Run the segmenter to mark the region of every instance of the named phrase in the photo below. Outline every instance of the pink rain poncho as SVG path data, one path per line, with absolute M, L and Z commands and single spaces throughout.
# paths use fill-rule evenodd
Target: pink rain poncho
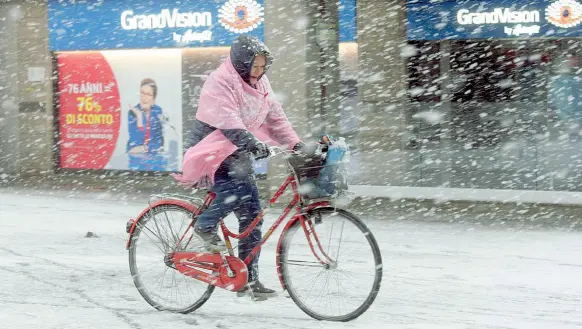
M 268 79 L 265 74 L 258 82 L 256 89 L 247 84 L 240 76 L 232 64 L 229 57 L 217 70 L 210 74 L 202 89 L 196 118 L 201 121 L 217 128 L 197 144 L 188 149 L 184 156 L 182 168 L 182 174 L 173 174 L 174 178 L 182 185 L 198 188 L 209 188 L 213 185 L 215 172 L 224 160 L 238 148 L 228 140 L 219 129 L 246 129 L 258 139 L 272 146 L 280 146 L 291 150 L 300 140 L 286 116 L 280 104 L 275 99 Z

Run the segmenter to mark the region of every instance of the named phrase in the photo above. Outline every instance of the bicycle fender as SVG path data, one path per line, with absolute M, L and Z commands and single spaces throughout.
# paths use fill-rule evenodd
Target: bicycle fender
M 161 200 L 157 201 L 150 206 L 145 208 L 135 219 L 130 219 L 126 225 L 126 230 L 129 235 L 128 240 L 126 246 L 126 251 L 130 248 L 133 236 L 134 231 L 137 224 L 150 210 L 152 208 L 163 205 L 174 205 L 183 207 L 190 211 L 195 212 L 197 208 L 194 204 L 179 200 L 171 199 Z
M 288 229 L 294 225 L 298 221 L 301 214 L 297 214 L 293 218 L 289 220 L 283 229 L 277 244 L 276 261 L 277 274 L 283 290 L 287 289 L 286 288 L 281 272 L 281 268 L 279 260 L 279 256 L 281 252 L 282 244 L 286 233 Z M 308 213 L 317 208 L 323 208 L 330 207 L 330 201 L 321 201 L 309 205 L 303 208 L 302 214 Z

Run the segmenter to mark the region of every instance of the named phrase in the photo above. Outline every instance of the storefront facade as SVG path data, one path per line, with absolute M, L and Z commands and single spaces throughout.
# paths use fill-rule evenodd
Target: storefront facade
M 351 184 L 371 196 L 394 187 L 536 191 L 582 191 L 579 91 L 582 24 L 567 19 L 580 14 L 574 0 L 538 1 L 521 4 L 508 1 L 387 1 L 359 0 L 341 1 L 339 11 L 338 79 L 325 90 L 335 103 L 324 111 L 318 107 L 321 97 L 316 57 L 317 33 L 307 17 L 317 16 L 318 7 L 311 2 L 300 4 L 279 0 L 256 1 L 263 19 L 251 32 L 265 41 L 278 57 L 269 75 L 275 90 L 279 91 L 289 117 L 303 137 L 310 138 L 321 126 L 347 138 L 352 146 Z M 229 43 L 236 34 L 220 23 L 209 28 L 208 19 L 217 20 L 226 1 L 193 7 L 187 2 L 177 7 L 158 2 L 154 7 L 133 6 L 126 0 L 122 6 L 68 10 L 61 4 L 51 14 L 50 1 L 37 3 L 13 1 L 2 5 L 2 33 L 15 29 L 20 34 L 3 45 L 12 50 L 2 53 L 6 79 L 17 75 L 19 84 L 1 88 L 3 140 L 18 140 L 16 151 L 7 141 L 0 143 L 3 152 L 13 156 L 2 159 L 5 171 L 36 174 L 55 173 L 55 168 L 75 170 L 84 165 L 89 170 L 132 171 L 128 145 L 130 141 L 129 110 L 138 103 L 142 79 L 152 78 L 159 87 L 156 96 L 167 117 L 160 123 L 165 133 L 163 157 L 138 170 L 155 170 L 155 165 L 164 164 L 162 171 L 179 170 L 181 152 L 187 145 L 188 131 L 195 114 L 197 95 L 206 75 L 226 57 Z M 102 120 L 114 124 L 113 134 L 84 130 L 83 123 L 95 124 L 89 116 L 78 116 L 95 109 L 95 99 L 87 100 L 86 91 L 99 92 L 101 110 L 120 108 Z M 76 151 L 64 151 L 80 133 L 99 139 L 114 137 L 100 150 L 104 156 L 81 156 L 84 144 Z M 81 127 L 62 127 L 66 119 L 81 123 Z M 100 70 L 81 68 L 96 60 Z M 163 25 L 176 24 L 177 28 L 156 32 Z M 104 88 L 111 82 L 119 87 L 116 91 Z M 560 8 L 570 5 L 567 16 Z M 280 169 L 269 168 L 270 175 Z M 108 12 L 96 16 L 100 9 Z M 44 68 L 43 80 L 38 76 Z M 33 128 L 34 134 L 24 132 Z
M 582 4 L 572 0 L 518 2 L 501 0 L 491 1 L 446 1 L 430 4 L 426 1 L 408 1 L 406 35 L 409 51 L 406 57 L 410 107 L 408 118 L 409 127 L 405 150 L 417 150 L 417 165 L 410 168 L 418 174 L 418 186 L 465 188 L 535 190 L 582 191 L 582 97 L 582 67 L 579 61 L 582 55 L 582 24 Z

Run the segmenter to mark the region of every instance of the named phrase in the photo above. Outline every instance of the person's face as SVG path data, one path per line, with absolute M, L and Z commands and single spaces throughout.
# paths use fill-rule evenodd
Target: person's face
M 152 106 L 154 105 L 155 101 L 153 89 L 150 85 L 145 85 L 141 87 L 140 94 L 140 105 L 141 105 L 143 109 L 148 109 Z
M 264 73 L 265 70 L 266 60 L 265 56 L 261 55 L 255 57 L 251 70 L 250 78 L 249 81 L 252 86 L 256 85 L 260 76 Z

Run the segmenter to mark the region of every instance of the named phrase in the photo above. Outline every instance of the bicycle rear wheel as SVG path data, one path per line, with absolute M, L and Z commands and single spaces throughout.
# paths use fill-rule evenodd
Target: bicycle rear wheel
M 203 242 L 195 236 L 188 242 L 190 234 L 186 235 L 184 240 L 178 246 L 178 241 L 186 231 L 192 229 L 190 225 L 193 215 L 191 211 L 179 205 L 166 204 L 154 207 L 146 213 L 136 226 L 129 252 L 129 261 L 130 271 L 134 282 L 139 292 L 146 301 L 155 308 L 159 310 L 181 313 L 189 313 L 202 306 L 210 297 L 215 287 L 190 277 L 184 275 L 175 269 L 169 258 L 169 254 L 174 251 L 186 249 L 190 251 L 202 250 Z
M 373 235 L 362 221 L 354 215 L 346 211 L 333 208 L 319 208 L 309 212 L 306 216 L 313 226 L 322 248 L 320 249 L 314 235 L 309 232 L 309 225 L 304 229 L 299 219 L 284 233 L 279 253 L 279 261 L 283 283 L 293 301 L 308 315 L 318 320 L 335 321 L 349 321 L 361 316 L 371 305 L 379 292 L 382 276 L 382 262 L 380 250 Z M 319 259 L 324 259 L 325 254 L 332 260 L 323 265 Z M 311 246 L 319 256 L 318 260 L 311 248 Z M 305 239 L 309 233 L 311 239 Z

